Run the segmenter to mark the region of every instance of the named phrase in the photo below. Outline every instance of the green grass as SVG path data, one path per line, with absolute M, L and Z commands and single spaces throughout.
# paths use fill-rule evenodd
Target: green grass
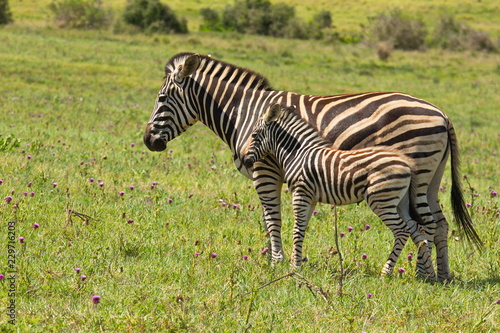
M 88 331 L 137 332 L 155 331 L 392 332 L 499 332 L 500 287 L 499 198 L 489 196 L 492 190 L 498 191 L 500 72 L 498 54 L 433 51 L 421 52 L 395 52 L 388 62 L 379 61 L 374 51 L 363 46 L 329 45 L 322 42 L 287 40 L 230 34 L 194 33 L 184 36 L 114 35 L 108 32 L 64 31 L 48 26 L 32 1 L 10 2 L 17 23 L 0 29 L 0 180 L 0 213 L 1 229 L 0 274 L 7 275 L 8 222 L 16 222 L 16 238 L 25 237 L 24 244 L 16 243 L 17 325 L 7 323 L 8 280 L 0 281 L 0 326 L 4 332 Z M 178 51 L 198 51 L 265 74 L 275 88 L 317 94 L 383 90 L 408 92 L 436 104 L 452 118 L 461 146 L 462 170 L 474 191 L 466 190 L 466 199 L 486 248 L 482 254 L 472 251 L 458 236 L 453 225 L 450 235 L 450 263 L 455 282 L 446 285 L 426 283 L 413 278 L 414 263 L 405 259 L 416 248 L 409 243 L 396 266 L 407 270 L 403 275 L 380 280 L 378 275 L 392 246 L 392 235 L 364 205 L 339 207 L 339 229 L 355 228 L 340 241 L 347 265 L 343 297 L 338 296 L 338 258 L 330 249 L 334 246 L 332 213 L 328 205 L 320 205 L 310 224 L 304 248 L 309 259 L 299 274 L 329 294 L 329 303 L 297 277 L 287 277 L 258 289 L 291 271 L 287 262 L 273 267 L 260 252 L 268 244 L 261 222 L 261 207 L 249 180 L 237 173 L 224 143 L 200 123 L 172 142 L 165 153 L 151 153 L 142 145 L 142 135 L 162 79 L 164 63 Z M 285 255 L 291 254 L 291 197 L 283 195 Z M 448 169 L 443 180 L 442 206 L 447 216 L 451 216 L 449 197 L 450 177 Z M 479 26 L 493 23 L 478 9 L 495 7 L 485 0 L 470 15 Z M 100 305 L 92 304 L 91 297 L 96 294 L 102 297 Z M 188 2 L 185 8 L 198 8 L 202 2 Z M 297 13 L 313 11 L 307 2 Z M 85 215 L 82 219 L 68 213 L 68 209 Z M 366 223 L 372 226 L 367 232 L 361 230 Z M 2 199 L 13 196 L 9 205 Z M 118 9 L 120 1 L 110 3 Z

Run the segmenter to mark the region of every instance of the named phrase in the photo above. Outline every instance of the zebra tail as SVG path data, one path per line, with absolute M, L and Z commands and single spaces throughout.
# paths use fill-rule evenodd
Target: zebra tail
M 459 165 L 460 160 L 459 159 L 458 145 L 456 135 L 453 126 L 449 120 L 448 131 L 451 160 L 451 176 L 452 180 L 451 193 L 451 203 L 455 221 L 460 233 L 465 233 L 468 242 L 476 247 L 480 251 L 482 251 L 483 243 L 472 224 L 472 219 L 465 206 L 462 190 L 462 185 L 460 180 Z

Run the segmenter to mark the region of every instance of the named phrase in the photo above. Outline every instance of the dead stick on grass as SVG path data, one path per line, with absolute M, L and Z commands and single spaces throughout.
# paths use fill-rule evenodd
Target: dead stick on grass
M 336 206 L 334 206 L 334 236 L 336 248 L 339 258 L 340 275 L 339 280 L 339 289 L 338 293 L 341 298 L 343 295 L 343 283 L 344 275 L 343 258 L 341 250 L 339 245 L 338 234 L 338 228 L 337 213 Z

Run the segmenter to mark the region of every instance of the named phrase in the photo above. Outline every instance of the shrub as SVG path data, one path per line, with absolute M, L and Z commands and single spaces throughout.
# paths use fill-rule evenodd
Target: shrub
M 369 19 L 370 23 L 368 32 L 370 41 L 374 44 L 381 42 L 391 42 L 395 49 L 412 50 L 416 50 L 421 48 L 424 46 L 427 30 L 424 24 L 419 20 L 409 18 L 404 16 L 400 9 L 396 9 L 386 14 L 380 14 L 374 18 Z
M 108 26 L 111 20 L 111 16 L 110 12 L 103 9 L 101 5 L 101 0 L 62 0 L 60 1 L 54 1 L 49 5 L 49 9 L 53 12 L 55 22 L 58 26 L 63 28 L 92 29 L 99 29 Z
M 0 0 L 0 25 L 4 25 L 12 22 L 13 21 L 12 16 L 8 2 L 8 0 Z
M 274 5 L 268 0 L 235 0 L 234 5 L 227 5 L 221 14 L 209 8 L 203 8 L 200 12 L 203 19 L 203 23 L 200 28 L 201 30 L 224 31 L 235 31 L 241 33 L 254 34 L 287 38 L 297 38 L 301 39 L 318 38 L 323 36 L 322 29 L 331 27 L 331 12 L 323 11 L 317 15 L 312 23 L 305 23 L 295 17 L 295 8 L 282 2 Z
M 433 36 L 432 43 L 434 45 L 445 49 L 456 50 L 479 50 L 494 51 L 496 47 L 486 32 L 476 30 L 461 22 L 457 22 L 453 16 L 442 15 L 439 20 Z
M 142 30 L 147 32 L 184 33 L 188 33 L 187 22 L 185 19 L 178 19 L 175 13 L 170 7 L 159 2 L 159 0 L 128 0 L 123 16 L 126 23 L 139 27 Z

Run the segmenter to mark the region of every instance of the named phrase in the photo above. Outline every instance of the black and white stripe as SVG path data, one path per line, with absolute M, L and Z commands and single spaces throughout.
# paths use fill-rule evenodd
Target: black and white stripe
M 248 178 L 256 176 L 256 188 L 263 207 L 265 223 L 270 233 L 273 260 L 282 260 L 280 197 L 284 176 L 275 160 L 268 158 L 252 171 L 242 165 L 240 152 L 248 138 L 253 125 L 266 107 L 272 103 L 297 106 L 296 112 L 323 136 L 336 149 L 348 150 L 381 145 L 391 147 L 414 159 L 417 182 L 417 209 L 423 221 L 422 234 L 431 246 L 434 242 L 437 252 L 438 278 L 449 279 L 448 250 L 447 244 L 448 224 L 439 206 L 438 191 L 448 157 L 451 152 L 452 194 L 452 204 L 458 227 L 476 244 L 481 244 L 464 205 L 458 173 L 457 142 L 451 123 L 445 114 L 430 103 L 405 94 L 381 92 L 325 96 L 304 95 L 272 89 L 265 77 L 252 71 L 205 56 L 189 53 L 181 53 L 171 58 L 165 68 L 165 80 L 159 92 L 155 106 L 144 135 L 144 142 L 150 150 L 159 151 L 166 149 L 166 144 L 196 122 L 201 121 L 215 132 L 231 149 L 237 169 Z
M 322 138 L 317 131 L 290 109 L 283 108 L 278 104 L 272 104 L 256 123 L 248 141 L 242 152 L 243 164 L 250 169 L 255 162 L 268 155 L 274 156 L 283 170 L 293 199 L 294 217 L 292 265 L 300 267 L 302 260 L 302 247 L 308 222 L 315 207 L 318 202 L 339 205 L 344 205 L 366 201 L 374 213 L 387 225 L 394 235 L 395 241 L 392 251 L 381 273 L 390 274 L 410 234 L 419 249 L 419 258 L 425 270 L 417 272 L 424 278 L 434 279 L 435 275 L 430 258 L 430 253 L 425 240 L 418 230 L 417 221 L 421 221 L 415 207 L 414 177 L 412 160 L 399 152 L 383 146 L 344 151 L 329 148 L 331 143 Z

